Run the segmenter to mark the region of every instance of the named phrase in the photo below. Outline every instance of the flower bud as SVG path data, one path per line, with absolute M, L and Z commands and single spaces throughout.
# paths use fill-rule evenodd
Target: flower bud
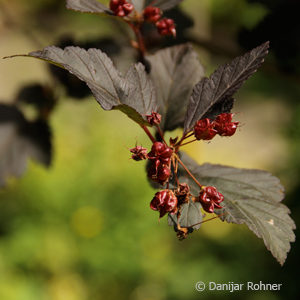
M 176 211 L 177 205 L 177 199 L 173 192 L 170 190 L 166 189 L 156 193 L 150 204 L 150 208 L 156 211 L 159 211 L 160 215 L 160 219 L 161 218 L 167 213 L 172 213 Z

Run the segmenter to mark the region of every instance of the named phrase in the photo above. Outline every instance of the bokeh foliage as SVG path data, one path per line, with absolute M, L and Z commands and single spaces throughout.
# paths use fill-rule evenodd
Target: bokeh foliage
M 30 161 L 27 174 L 20 179 L 10 179 L 6 188 L 0 191 L 0 299 L 11 300 L 51 299 L 55 300 L 116 299 L 152 300 L 175 299 L 218 299 L 223 298 L 242 299 L 296 299 L 299 274 L 297 267 L 299 248 L 297 243 L 292 245 L 292 250 L 284 267 L 280 267 L 265 249 L 262 242 L 245 228 L 234 225 L 224 224 L 217 220 L 204 224 L 201 230 L 184 242 L 177 241 L 164 219 L 158 222 L 158 216 L 149 209 L 149 204 L 154 192 L 147 181 L 143 167 L 129 159 L 128 148 L 136 143 L 150 146 L 141 131 L 129 119 L 117 112 L 103 112 L 92 98 L 82 101 L 75 101 L 63 95 L 51 116 L 54 156 L 49 170 Z M 255 149 L 265 147 L 268 151 L 266 156 L 272 156 L 272 144 L 267 137 L 256 140 L 257 130 L 263 131 L 273 124 L 278 124 L 266 132 L 278 131 L 276 138 L 286 145 L 282 154 L 284 164 L 280 163 L 276 154 L 267 167 L 283 179 L 288 193 L 285 203 L 290 207 L 296 223 L 299 219 L 299 204 L 297 195 L 300 189 L 299 176 L 300 171 L 299 138 L 300 131 L 299 78 L 293 73 L 273 72 L 275 57 L 271 54 L 268 64 L 246 87 L 239 96 L 239 101 L 247 104 L 235 108 L 259 123 L 262 127 L 254 128 L 247 140 L 252 149 L 246 149 L 248 156 L 255 156 Z M 114 37 L 128 47 L 122 55 L 127 61 L 121 66 L 126 67 L 133 56 L 119 27 L 109 19 L 65 11 L 62 1 L 44 1 L 0 0 L 11 16 L 1 14 L 0 40 L 17 39 L 20 35 L 31 42 L 29 51 L 55 42 L 66 32 L 81 41 L 101 36 Z M 205 66 L 210 70 L 236 49 L 238 35 L 242 27 L 253 28 L 272 9 L 267 5 L 243 1 L 232 1 L 232 6 L 217 0 L 203 1 L 185 0 L 182 8 L 194 18 L 199 14 L 206 22 L 200 25 L 198 19 L 194 26 L 211 38 L 212 44 L 198 43 L 199 52 Z M 194 285 L 197 281 L 234 282 L 241 283 L 261 280 L 267 283 L 284 283 L 281 292 L 195 292 Z M 206 155 L 205 145 L 199 148 L 187 147 L 189 153 L 199 161 L 208 158 L 212 161 L 220 159 L 225 164 L 244 166 L 246 162 L 233 157 Z M 259 120 L 267 113 L 249 109 L 245 111 L 241 107 L 255 107 L 263 100 L 271 115 L 278 102 L 282 114 L 273 112 L 272 123 Z M 237 138 L 234 142 L 217 142 L 223 151 L 234 152 L 245 141 Z M 7 53 L 0 48 L 2 56 L 21 52 L 12 45 Z M 10 68 L 0 62 L 0 74 Z M 259 167 L 251 158 L 245 165 Z M 54 84 L 46 74 L 41 81 Z M 246 122 L 239 135 L 245 134 L 248 126 Z M 217 55 L 219 48 L 226 48 L 221 56 Z M 18 70 L 18 61 L 9 64 Z M 30 62 L 22 73 L 30 72 Z M 18 92 L 10 91 L 11 99 Z M 22 83 L 17 82 L 16 89 L 20 89 Z M 10 93 L 1 91 L 1 97 Z M 36 38 L 41 45 L 34 45 Z M 217 39 L 223 31 L 222 39 Z M 61 87 L 55 83 L 59 92 Z

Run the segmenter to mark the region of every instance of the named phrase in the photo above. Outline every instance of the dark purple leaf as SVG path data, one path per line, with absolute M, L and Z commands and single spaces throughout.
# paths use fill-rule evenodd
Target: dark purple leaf
M 189 44 L 185 44 L 160 50 L 153 55 L 147 56 L 147 60 L 151 63 L 151 71 L 150 76 L 156 88 L 158 107 L 159 111 L 162 116 L 162 123 L 161 125 L 164 130 L 172 130 L 183 125 L 187 107 L 194 85 L 204 76 L 204 71 L 198 59 L 197 54 Z
M 146 5 L 149 5 L 153 3 L 153 6 L 158 7 L 163 11 L 168 10 L 179 4 L 179 3 L 183 1 L 184 0 L 155 0 L 157 1 L 150 0 L 146 0 Z M 137 1 L 139 0 L 135 0 Z
M 51 63 L 62 68 L 67 70 L 72 74 L 76 76 L 87 84 L 91 90 L 94 96 L 103 109 L 108 110 L 117 109 L 123 112 L 139 124 L 149 125 L 145 117 L 155 111 L 157 106 L 154 86 L 146 73 L 143 65 L 139 63 L 131 67 L 124 78 L 116 69 L 108 56 L 100 50 L 94 49 L 85 50 L 78 47 L 66 47 L 64 50 L 54 46 L 50 46 L 41 51 L 33 52 L 23 56 L 35 57 Z
M 81 12 L 92 13 L 97 13 L 95 14 L 102 13 L 113 14 L 113 12 L 107 7 L 96 0 L 66 0 L 66 5 L 67 9 L 68 9 Z
M 44 120 L 28 121 L 26 120 L 21 112 L 14 106 L 0 104 L 0 186 L 4 186 L 8 177 L 19 177 L 25 172 L 28 159 L 32 159 L 46 166 L 50 165 L 52 156 L 51 133 L 49 125 Z
M 269 42 L 267 42 L 240 57 L 235 58 L 231 63 L 223 65 L 216 70 L 209 78 L 204 78 L 195 86 L 188 106 L 184 127 L 184 133 L 189 132 L 193 127 L 196 121 L 205 117 L 208 115 L 212 116 L 216 115 L 212 109 L 216 106 L 218 114 L 223 101 L 228 102 L 232 105 L 230 102 L 234 94 L 251 75 L 260 67 L 264 60 L 264 57 L 268 54 Z
M 180 226 L 184 228 L 188 228 L 191 227 L 196 230 L 200 228 L 201 224 L 198 224 L 202 221 L 202 217 L 201 206 L 199 202 L 193 203 L 195 202 L 190 201 L 187 203 L 185 203 L 181 206 L 180 211 L 180 215 L 178 221 Z
M 225 199 L 221 204 L 224 209 L 215 210 L 222 220 L 232 223 L 241 224 L 245 223 L 257 236 L 263 239 L 266 246 L 282 266 L 290 249 L 290 243 L 296 239 L 293 231 L 295 224 L 289 215 L 290 211 L 286 206 L 280 203 L 283 199 L 284 195 L 284 191 L 279 179 L 264 171 L 251 169 L 242 169 L 224 166 L 220 165 L 206 164 L 200 166 L 185 154 L 182 154 L 182 159 L 191 172 L 201 184 L 214 186 L 224 195 Z M 189 183 L 195 196 L 199 193 L 199 187 L 188 177 L 182 173 L 180 181 Z

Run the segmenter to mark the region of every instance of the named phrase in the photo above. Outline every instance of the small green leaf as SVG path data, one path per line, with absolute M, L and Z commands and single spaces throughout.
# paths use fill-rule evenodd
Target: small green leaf
M 224 196 L 224 200 L 221 204 L 223 208 L 215 211 L 223 221 L 239 224 L 245 223 L 257 236 L 263 239 L 266 246 L 282 266 L 290 249 L 290 242 L 295 241 L 295 236 L 293 231 L 295 224 L 289 215 L 290 211 L 286 206 L 280 203 L 284 196 L 283 188 L 278 179 L 267 172 L 259 170 L 245 169 L 236 168 L 219 165 L 205 164 L 200 166 L 185 154 L 182 154 L 182 159 L 187 167 L 200 183 L 207 186 L 215 186 Z M 182 172 L 180 180 L 190 184 L 192 191 L 196 196 L 199 192 L 199 187 L 188 177 Z

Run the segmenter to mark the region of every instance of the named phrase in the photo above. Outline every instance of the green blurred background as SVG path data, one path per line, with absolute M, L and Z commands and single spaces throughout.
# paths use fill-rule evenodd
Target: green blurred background
M 149 203 L 155 191 L 150 187 L 145 176 L 144 165 L 130 160 L 129 149 L 137 143 L 149 147 L 149 142 L 137 125 L 119 112 L 104 112 L 92 97 L 74 101 L 59 83 L 51 77 L 46 64 L 32 59 L 20 58 L 0 61 L 0 103 L 12 104 L 21 86 L 37 83 L 53 87 L 59 100 L 49 120 L 52 131 L 53 155 L 50 167 L 46 168 L 32 161 L 28 163 L 27 170 L 21 178 L 9 178 L 5 188 L 0 189 L 0 300 L 52 300 L 119 299 L 142 300 L 191 299 L 296 299 L 299 292 L 299 245 L 294 242 L 284 267 L 280 266 L 257 237 L 244 226 L 225 224 L 218 220 L 209 222 L 183 242 L 178 241 L 172 228 L 167 226 L 166 217 L 159 222 L 157 213 L 150 210 Z M 284 202 L 292 211 L 292 216 L 297 223 L 299 219 L 300 165 L 300 92 L 299 57 L 286 61 L 273 49 L 264 67 L 247 82 L 237 96 L 238 100 L 234 110 L 242 125 L 236 135 L 229 139 L 216 138 L 213 142 L 187 146 L 186 151 L 200 163 L 207 162 L 243 167 L 265 169 L 278 176 L 286 188 L 287 196 Z M 25 53 L 58 43 L 61 37 L 71 36 L 74 40 L 83 42 L 101 37 L 113 38 L 124 47 L 119 55 L 114 57 L 119 68 L 123 70 L 135 59 L 121 24 L 106 17 L 77 13 L 64 9 L 64 0 L 0 0 L 0 56 Z M 254 31 L 265 18 L 272 14 L 276 1 L 265 1 L 225 0 L 184 0 L 180 9 L 195 22 L 179 38 L 192 41 L 208 74 L 219 64 L 228 61 L 237 54 L 245 52 L 244 33 Z M 194 287 L 196 281 L 227 283 L 260 282 L 283 283 L 280 292 L 256 291 L 229 292 L 213 291 L 198 293 Z M 281 34 L 299 46 L 299 37 L 292 30 L 281 33 L 274 28 L 265 35 L 271 39 Z M 31 108 L 24 105 L 21 109 L 29 119 L 34 114 Z M 298 1 L 280 1 L 296 5 Z M 177 20 L 178 29 L 182 24 Z

